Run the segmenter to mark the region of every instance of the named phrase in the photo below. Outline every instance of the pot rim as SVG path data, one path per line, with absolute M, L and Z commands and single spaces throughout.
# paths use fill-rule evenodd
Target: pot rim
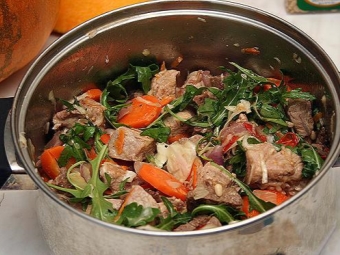
M 39 177 L 33 164 L 29 158 L 27 151 L 23 150 L 19 140 L 20 137 L 24 131 L 24 117 L 18 118 L 17 114 L 11 114 L 11 130 L 16 151 L 20 160 L 30 176 L 37 185 L 47 196 L 66 209 L 71 211 L 76 215 L 108 228 L 112 228 L 122 231 L 142 235 L 171 237 L 186 236 L 209 235 L 240 228 L 274 217 L 274 214 L 295 202 L 319 182 L 319 181 L 330 169 L 338 158 L 340 152 L 340 148 L 334 141 L 339 141 L 340 131 L 335 131 L 334 140 L 331 147 L 330 153 L 318 175 L 308 183 L 308 185 L 290 199 L 268 211 L 263 213 L 258 216 L 232 224 L 212 229 L 200 230 L 185 232 L 172 232 L 150 231 L 135 229 L 117 225 L 105 222 L 79 211 L 59 199 L 54 193 Z M 75 42 L 87 36 L 92 32 L 98 30 L 93 28 L 93 23 L 99 22 L 109 17 L 124 15 L 128 13 L 136 15 L 140 12 L 144 15 L 151 15 L 151 13 L 146 14 L 142 11 L 150 6 L 156 6 L 161 3 L 164 4 L 169 4 L 169 0 L 155 0 L 157 1 L 145 2 L 121 8 L 108 12 L 90 20 L 78 26 L 59 38 L 46 49 L 33 63 L 24 77 L 19 86 L 14 99 L 12 113 L 21 112 L 20 98 L 26 96 L 26 87 L 32 84 L 27 84 L 27 82 L 33 74 L 36 66 L 41 62 L 47 61 L 53 52 L 58 52 L 62 46 L 67 45 L 69 41 Z M 194 0 L 181 0 L 180 2 L 184 2 L 200 4 L 213 4 L 229 6 L 256 13 L 260 16 L 285 26 L 286 29 L 290 29 L 299 36 L 310 43 L 317 49 L 319 54 L 318 58 L 323 59 L 331 70 L 327 72 L 336 72 L 336 82 L 340 85 L 340 77 L 336 67 L 332 61 L 321 47 L 312 39 L 306 34 L 298 28 L 284 20 L 274 15 L 262 10 L 253 7 L 238 3 L 221 0 L 204 0 L 200 1 Z M 337 101 L 340 97 L 335 95 L 340 94 L 334 87 L 330 87 L 330 92 L 332 92 L 333 100 Z M 340 107 L 339 103 L 335 105 L 335 119 L 337 122 L 340 118 Z M 166 13 L 169 10 L 158 10 L 154 13 L 161 12 Z M 171 7 L 169 12 L 179 10 L 174 7 Z M 99 28 L 104 29 L 105 25 Z M 125 23 L 125 20 L 119 22 Z M 187 11 L 190 9 L 183 9 Z M 20 113 L 20 116 L 24 114 Z

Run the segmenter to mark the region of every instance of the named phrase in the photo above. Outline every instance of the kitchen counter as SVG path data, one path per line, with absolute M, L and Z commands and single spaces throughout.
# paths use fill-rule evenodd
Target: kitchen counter
M 35 207 L 35 202 L 37 195 L 37 190 L 26 190 L 22 191 L 16 190 L 0 190 L 0 255 L 4 254 L 9 255 L 32 255 L 47 255 L 51 253 L 43 238 L 36 215 L 36 211 L 40 209 Z M 330 57 L 340 71 L 340 32 L 338 28 L 338 24 L 340 20 L 340 13 L 296 14 L 287 14 L 284 4 L 284 0 L 239 0 L 238 2 L 258 8 L 269 12 L 291 23 L 303 31 L 318 43 Z M 0 98 L 12 97 L 15 93 L 17 86 L 30 65 L 24 68 L 6 80 L 0 83 Z M 336 228 L 321 252 L 322 255 L 331 255 L 340 254 L 340 244 L 338 244 L 340 233 L 340 228 Z M 56 35 L 51 35 L 46 45 L 48 45 L 58 38 Z M 340 179 L 340 168 L 333 168 L 332 171 L 335 171 L 337 179 Z M 340 184 L 338 193 L 340 194 Z M 340 212 L 339 214 L 339 223 L 340 221 Z

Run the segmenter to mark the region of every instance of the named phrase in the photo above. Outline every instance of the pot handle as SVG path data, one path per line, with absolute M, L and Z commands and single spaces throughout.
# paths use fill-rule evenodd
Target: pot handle
M 0 187 L 2 187 L 12 173 L 12 171 L 8 162 L 6 154 L 4 142 L 5 138 L 5 127 L 7 118 L 13 102 L 13 98 L 9 98 L 1 98 L 0 101 L 0 153 Z
M 37 188 L 30 176 L 26 174 L 25 169 L 18 164 L 19 163 L 17 159 L 12 138 L 9 121 L 10 111 L 12 107 L 13 102 L 13 98 L 0 98 L 0 158 L 0 190 L 33 190 Z

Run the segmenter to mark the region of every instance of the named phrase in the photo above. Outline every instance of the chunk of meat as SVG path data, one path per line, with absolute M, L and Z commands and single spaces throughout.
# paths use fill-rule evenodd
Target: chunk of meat
M 103 125 L 105 120 L 104 113 L 105 109 L 106 109 L 103 105 L 96 101 L 90 98 L 85 97 L 79 101 L 80 106 L 84 108 L 85 110 L 85 115 L 86 119 L 90 120 L 95 126 L 101 126 Z
M 179 134 L 185 134 L 189 132 L 192 128 L 192 127 L 179 120 L 178 118 L 180 118 L 184 120 L 187 120 L 193 117 L 194 115 L 194 113 L 188 110 L 184 110 L 186 111 L 179 112 L 175 114 L 179 117 L 177 118 L 173 116 L 170 116 L 164 119 L 164 122 L 165 126 L 169 127 L 171 131 L 170 136 L 175 136 Z
M 69 129 L 73 127 L 75 123 L 79 123 L 83 124 L 87 123 L 87 120 L 83 117 L 85 116 L 78 111 L 76 110 L 71 111 L 63 110 L 58 112 L 53 116 L 53 124 L 54 124 L 52 128 L 54 130 L 62 129 L 63 128 L 67 128 Z
M 142 187 L 138 185 L 133 185 L 129 193 L 126 197 L 124 201 L 124 206 L 135 202 L 139 205 L 141 205 L 145 208 L 151 207 L 152 208 L 159 208 L 159 206 L 155 199 L 147 192 Z
M 183 86 L 184 87 L 188 85 L 192 85 L 198 88 L 201 87 L 216 87 L 222 89 L 224 86 L 222 80 L 223 82 L 223 75 L 216 76 L 212 76 L 208 70 L 199 70 L 189 73 L 189 74 Z
M 185 224 L 179 226 L 172 231 L 177 231 L 175 232 L 183 231 L 192 231 L 200 229 L 204 229 L 222 226 L 222 225 L 219 220 L 215 217 L 213 216 L 203 215 L 199 215 L 191 220 L 191 221 Z
M 59 186 L 65 188 L 74 188 L 68 180 L 66 174 L 67 176 L 67 168 L 63 167 L 60 168 L 60 173 L 55 179 L 50 181 L 53 184 L 57 186 Z
M 84 98 L 79 101 L 79 106 L 75 106 L 76 109 L 71 111 L 65 109 L 56 113 L 53 117 L 53 125 L 54 123 L 53 129 L 56 130 L 63 128 L 72 128 L 75 123 L 85 124 L 91 121 L 94 125 L 99 126 L 103 126 L 105 123 L 104 112 L 106 108 L 102 105 L 94 100 L 89 98 Z
M 180 72 L 176 70 L 166 70 L 166 69 L 162 71 L 155 75 L 151 82 L 151 88 L 149 92 L 149 94 L 154 96 L 158 98 L 160 100 L 168 96 L 174 97 L 176 96 L 177 78 Z
M 127 182 L 132 182 L 137 175 L 135 172 L 123 169 L 120 165 L 114 163 L 108 162 L 104 162 L 100 168 L 100 175 L 103 180 L 106 180 L 105 175 L 108 174 L 111 178 L 110 188 L 114 191 L 118 191 L 120 183 L 128 178 Z
M 121 206 L 123 202 L 123 200 L 121 199 L 105 199 L 112 204 L 113 208 L 113 209 L 118 210 L 119 210 L 119 209 Z
M 224 173 L 221 170 L 210 163 L 208 163 L 199 168 L 197 172 L 197 184 L 194 190 L 188 192 L 187 204 L 189 210 L 195 207 L 196 204 L 206 203 L 209 204 L 224 204 L 229 205 L 236 208 L 240 208 L 242 205 L 242 199 L 238 192 L 238 188 L 234 182 Z
M 230 122 L 222 128 L 222 129 L 219 136 L 221 141 L 223 141 L 227 139 L 227 137 L 234 136 L 242 137 L 243 136 L 250 133 L 249 132 L 249 131 L 244 124 L 245 123 L 249 123 L 249 125 L 252 125 L 248 120 L 245 114 L 240 114 L 238 119 L 236 121 L 232 121 Z
M 179 88 L 177 93 L 178 95 L 182 95 L 185 91 L 185 87 L 189 85 L 195 86 L 196 88 L 207 87 L 215 87 L 221 89 L 225 88 L 224 87 L 223 80 L 223 74 L 222 74 L 218 76 L 211 76 L 210 71 L 204 70 L 200 70 L 189 73 L 186 80 L 184 84 L 181 88 Z M 201 95 L 196 95 L 193 100 L 197 105 L 202 105 L 204 102 L 206 98 L 217 98 L 209 91 L 203 91 Z
M 297 133 L 304 137 L 310 136 L 312 131 L 313 131 L 313 126 L 314 124 L 312 116 L 312 109 L 311 102 L 306 100 L 300 99 L 290 99 L 288 102 L 287 110 L 287 114 L 288 114 L 291 121 L 294 125 L 294 129 L 295 129 Z
M 250 145 L 246 150 L 247 170 L 245 182 L 252 187 L 261 189 L 271 187 L 278 189 L 287 189 L 287 185 L 292 186 L 297 183 L 302 179 L 302 174 L 303 164 L 300 157 L 289 149 L 288 148 L 282 147 L 281 151 L 277 151 L 273 145 L 269 143 L 262 143 L 258 144 Z
M 129 161 L 143 161 L 147 155 L 153 153 L 156 149 L 156 142 L 151 138 L 147 136 L 140 136 L 141 131 L 134 129 L 127 128 L 122 126 L 112 132 L 110 140 L 108 146 L 109 152 L 109 156 L 113 158 Z M 122 141 L 119 132 L 123 131 L 124 137 Z

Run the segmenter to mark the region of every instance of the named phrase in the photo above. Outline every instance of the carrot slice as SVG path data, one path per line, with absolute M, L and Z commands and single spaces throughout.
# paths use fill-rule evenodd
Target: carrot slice
M 186 187 L 178 180 L 174 176 L 167 172 L 151 164 L 147 163 L 142 163 L 140 168 L 138 172 L 138 176 L 155 188 L 165 194 L 169 196 L 173 196 L 182 200 L 186 200 L 187 195 L 188 191 Z
M 110 139 L 110 135 L 108 134 L 104 134 L 100 136 L 101 143 L 102 141 L 104 144 L 108 144 Z
M 192 166 L 191 171 L 187 179 L 191 185 L 192 189 L 195 189 L 197 185 L 197 176 L 198 168 L 203 165 L 202 164 L 201 160 L 197 156 L 194 161 Z
M 57 161 L 59 158 L 61 154 L 64 149 L 64 146 L 56 146 L 51 148 L 44 150 L 40 157 L 42 169 L 50 178 L 55 179 L 60 173 L 60 168 Z
M 101 97 L 102 91 L 99 89 L 90 89 L 85 92 L 86 93 L 86 97 L 89 98 L 90 98 L 96 101 L 99 101 Z
M 144 96 L 133 98 L 130 105 L 126 108 L 125 108 L 120 111 L 129 111 L 122 116 L 122 117 L 118 119 L 118 122 L 129 126 L 135 128 L 142 128 L 147 126 L 157 119 L 161 112 L 162 108 L 161 104 L 157 98 L 151 95 L 144 95 Z
M 85 150 L 86 156 L 91 160 L 95 159 L 97 156 L 97 154 L 94 148 L 93 147 L 89 150 Z
M 286 195 L 281 192 L 273 190 L 254 190 L 253 193 L 259 198 L 265 201 L 273 203 L 277 205 L 281 204 L 285 201 L 291 197 L 287 195 Z M 243 201 L 242 211 L 246 214 L 247 218 L 250 218 L 256 216 L 260 214 L 258 211 L 254 210 L 249 210 L 249 200 L 247 196 L 242 197 Z
M 115 148 L 117 152 L 118 155 L 122 154 L 124 145 L 125 133 L 124 129 L 120 128 L 118 131 L 118 135 L 116 140 L 115 143 Z
M 174 97 L 170 96 L 165 96 L 167 97 L 162 98 L 160 101 L 161 106 L 163 107 L 168 104 L 174 100 Z
M 181 134 L 172 135 L 174 136 L 169 136 L 167 142 L 170 144 L 179 140 L 183 138 L 187 138 L 189 137 L 188 134 L 184 134 L 180 133 Z

